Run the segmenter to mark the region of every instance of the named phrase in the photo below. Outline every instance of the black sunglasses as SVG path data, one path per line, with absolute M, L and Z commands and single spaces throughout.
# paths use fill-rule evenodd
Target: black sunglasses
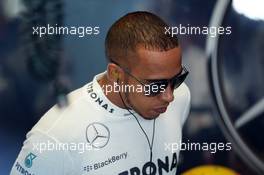
M 144 95 L 150 97 L 156 96 L 165 91 L 165 90 L 168 86 L 170 84 L 172 89 L 175 89 L 179 87 L 184 81 L 189 73 L 187 69 L 183 66 L 180 73 L 176 74 L 175 76 L 170 79 L 152 80 L 146 80 L 151 82 L 147 84 L 145 83 L 141 80 L 130 73 L 129 70 L 122 67 L 117 63 L 116 62 L 111 60 L 111 62 L 117 65 L 126 73 L 137 81 L 144 86 Z

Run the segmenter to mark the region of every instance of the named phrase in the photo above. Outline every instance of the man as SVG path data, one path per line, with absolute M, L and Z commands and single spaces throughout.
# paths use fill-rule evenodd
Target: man
M 181 130 L 189 112 L 190 104 L 190 93 L 188 88 L 183 82 L 189 72 L 182 66 L 181 51 L 177 39 L 165 34 L 166 24 L 158 17 L 148 12 L 134 12 L 126 15 L 114 23 L 109 30 L 105 41 L 106 53 L 109 62 L 107 67 L 107 71 L 95 76 L 92 82 L 68 95 L 69 104 L 65 109 L 60 109 L 56 105 L 46 113 L 27 135 L 27 138 L 10 174 L 33 174 L 37 175 L 46 174 L 62 174 L 73 175 L 84 174 L 113 175 L 176 174 L 176 168 L 180 149 L 172 149 L 171 145 L 181 144 Z

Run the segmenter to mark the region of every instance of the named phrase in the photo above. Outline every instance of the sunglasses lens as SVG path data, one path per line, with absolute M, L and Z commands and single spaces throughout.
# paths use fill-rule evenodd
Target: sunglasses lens
M 174 80 L 173 78 L 171 85 L 172 83 L 172 88 L 175 89 L 179 87 L 184 81 L 186 78 L 188 73 L 184 74 L 180 75 L 182 76 L 176 77 Z
M 177 75 L 173 78 L 169 80 L 163 80 L 156 82 L 154 82 L 150 84 L 145 86 L 145 96 L 147 96 L 152 97 L 157 95 L 161 93 L 162 92 L 164 92 L 167 87 L 170 81 L 171 88 L 174 89 L 178 88 L 185 80 L 189 72 L 184 68 L 182 73 L 181 75 Z

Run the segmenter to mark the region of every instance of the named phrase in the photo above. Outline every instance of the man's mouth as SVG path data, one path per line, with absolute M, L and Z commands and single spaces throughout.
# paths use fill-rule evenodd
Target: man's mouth
M 153 110 L 157 113 L 162 113 L 166 112 L 167 108 L 168 107 L 158 107 L 160 108 L 156 108 Z

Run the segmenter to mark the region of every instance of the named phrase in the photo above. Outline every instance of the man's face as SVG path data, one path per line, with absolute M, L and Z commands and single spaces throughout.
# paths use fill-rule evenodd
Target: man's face
M 147 50 L 143 48 L 138 48 L 137 53 L 136 63 L 131 66 L 130 73 L 139 79 L 145 81 L 146 85 L 150 80 L 170 79 L 180 72 L 182 67 L 181 64 L 181 51 L 180 47 L 177 47 L 167 51 L 153 51 Z M 166 107 L 172 102 L 174 98 L 173 94 L 173 90 L 169 84 L 165 90 L 165 91 L 153 97 L 145 96 L 143 92 L 131 92 L 126 94 L 130 104 L 133 109 L 134 109 L 146 119 L 153 119 L 157 117 L 162 113 L 166 111 Z M 126 74 L 127 84 L 132 85 L 132 84 L 136 86 L 141 84 L 136 80 L 132 77 Z

